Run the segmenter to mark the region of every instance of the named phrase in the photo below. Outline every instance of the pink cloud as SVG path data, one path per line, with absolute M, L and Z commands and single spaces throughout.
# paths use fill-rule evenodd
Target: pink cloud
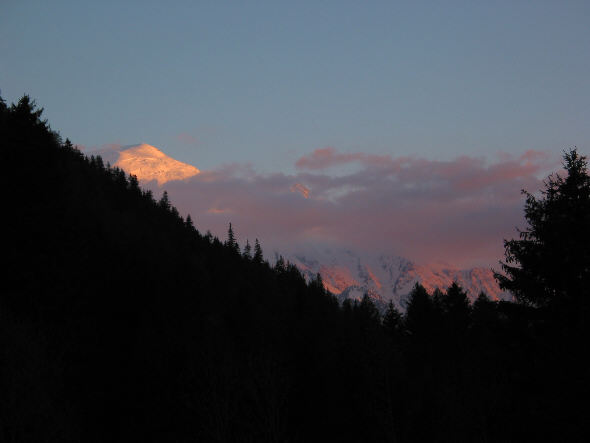
M 232 213 L 231 209 L 223 208 L 219 208 L 213 207 L 206 210 L 207 214 L 228 214 Z
M 516 236 L 515 226 L 523 227 L 523 200 L 520 189 L 535 191 L 542 188 L 542 178 L 559 167 L 559 157 L 537 151 L 528 151 L 519 156 L 503 155 L 493 162 L 479 157 L 462 156 L 450 161 L 435 161 L 412 157 L 375 156 L 363 153 L 341 154 L 333 148 L 322 148 L 296 161 L 299 169 L 310 170 L 292 175 L 278 174 L 262 175 L 243 165 L 229 165 L 214 171 L 206 171 L 184 182 L 169 182 L 166 186 L 173 202 L 183 214 L 190 213 L 199 229 L 211 231 L 224 239 L 228 223 L 232 222 L 237 236 L 240 240 L 259 238 L 267 250 L 275 249 L 287 252 L 302 243 L 325 243 L 368 250 L 394 253 L 422 262 L 444 261 L 459 266 L 496 263 L 503 255 L 502 239 Z M 357 161 L 362 168 L 346 175 L 335 177 L 318 171 L 330 166 Z
M 299 192 L 305 199 L 309 198 L 310 194 L 310 189 L 300 183 L 296 183 L 290 187 L 290 191 L 293 192 Z

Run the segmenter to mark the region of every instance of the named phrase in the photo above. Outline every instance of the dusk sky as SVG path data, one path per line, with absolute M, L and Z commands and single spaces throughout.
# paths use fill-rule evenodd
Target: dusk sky
M 544 176 L 558 167 L 562 150 L 576 146 L 583 154 L 590 151 L 590 1 L 336 2 L 152 2 L 4 1 L 0 5 L 0 90 L 9 103 L 27 93 L 46 109 L 45 116 L 55 128 L 88 151 L 108 146 L 147 143 L 204 172 L 197 179 L 169 185 L 173 203 L 200 211 L 195 218 L 216 229 L 231 220 L 247 235 L 302 241 L 322 240 L 389 249 L 419 260 L 446 260 L 460 265 L 492 263 L 501 258 L 502 239 L 522 223 L 522 188 L 537 190 Z M 274 221 L 261 227 L 261 216 Z

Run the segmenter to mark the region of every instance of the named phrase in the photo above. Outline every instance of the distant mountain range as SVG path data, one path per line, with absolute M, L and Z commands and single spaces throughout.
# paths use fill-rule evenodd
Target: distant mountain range
M 325 287 L 341 301 L 348 299 L 360 300 L 366 292 L 382 309 L 391 300 L 400 310 L 405 310 L 409 293 L 416 282 L 420 282 L 430 293 L 436 288 L 445 290 L 455 281 L 464 288 L 471 300 L 475 300 L 482 291 L 493 300 L 510 299 L 510 294 L 502 291 L 495 280 L 491 269 L 478 267 L 469 269 L 457 269 L 452 267 L 439 265 L 420 265 L 399 256 L 382 254 L 369 255 L 345 249 L 320 248 L 304 253 L 286 254 L 284 258 L 297 266 L 308 279 L 320 273 Z
M 400 309 L 405 310 L 408 295 L 416 282 L 421 283 L 430 293 L 436 288 L 447 289 L 454 280 L 465 289 L 472 301 L 483 291 L 493 300 L 509 299 L 510 295 L 501 291 L 490 269 L 478 267 L 469 269 L 459 269 L 448 266 L 436 265 L 421 265 L 396 255 L 384 254 L 365 254 L 345 249 L 317 248 L 300 252 L 281 252 L 285 259 L 296 265 L 308 280 L 319 273 L 322 277 L 325 287 L 342 301 L 348 298 L 358 300 L 366 293 L 383 309 L 390 300 Z M 171 158 L 156 147 L 146 144 L 138 144 L 95 151 L 88 154 L 101 156 L 107 162 L 137 176 L 139 180 L 145 182 L 156 181 L 159 187 L 170 181 L 187 179 L 201 173 L 196 167 Z M 273 259 L 278 259 L 278 252 Z

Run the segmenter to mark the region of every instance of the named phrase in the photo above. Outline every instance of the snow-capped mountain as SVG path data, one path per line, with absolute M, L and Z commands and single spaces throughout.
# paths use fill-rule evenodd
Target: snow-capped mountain
M 200 173 L 199 169 L 189 164 L 183 163 L 168 156 L 155 147 L 147 144 L 118 147 L 92 152 L 89 154 L 99 155 L 113 166 L 119 167 L 129 174 L 136 175 L 139 181 L 156 181 L 159 187 L 167 182 L 175 180 L 182 180 L 191 177 Z
M 348 298 L 360 300 L 366 292 L 381 308 L 391 300 L 400 309 L 405 310 L 408 295 L 415 283 L 419 282 L 431 293 L 436 287 L 445 290 L 455 281 L 465 289 L 470 299 L 474 300 L 483 291 L 493 300 L 510 298 L 509 294 L 502 291 L 495 280 L 491 269 L 483 268 L 475 268 L 463 270 L 441 265 L 420 265 L 398 256 L 383 254 L 362 254 L 349 250 L 341 250 L 330 248 L 319 248 L 310 252 L 289 254 L 283 257 L 297 266 L 307 278 L 313 278 L 318 272 L 321 276 L 325 287 L 342 301 Z

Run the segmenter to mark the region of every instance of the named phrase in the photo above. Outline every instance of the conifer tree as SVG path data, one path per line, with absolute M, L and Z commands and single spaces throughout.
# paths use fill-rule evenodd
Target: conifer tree
M 64 143 L 63 148 L 69 151 L 74 151 L 74 147 L 69 138 L 66 138 L 65 142 Z
M 257 238 L 255 239 L 254 254 L 253 261 L 257 263 L 262 263 L 263 261 L 263 253 L 258 239 Z
M 279 272 L 284 272 L 286 269 L 286 264 L 284 259 L 282 255 L 280 255 L 275 265 L 274 269 Z
M 323 295 L 327 294 L 326 293 L 326 290 L 324 284 L 323 285 L 323 280 L 320 273 L 318 272 L 315 277 L 310 282 L 310 287 L 314 289 L 319 293 Z
M 435 307 L 432 299 L 422 284 L 416 283 L 410 294 L 405 317 L 405 326 L 409 333 L 415 336 L 423 336 L 434 327 L 435 313 Z
M 588 174 L 586 157 L 578 154 L 577 149 L 565 153 L 563 165 L 568 175 L 564 178 L 557 174 L 549 176 L 539 198 L 526 191 L 525 218 L 528 226 L 524 230 L 519 232 L 519 239 L 505 241 L 505 261 L 500 262 L 504 275 L 495 273 L 501 288 L 512 292 L 518 301 L 536 306 L 546 306 L 554 302 L 582 301 L 590 284 L 590 237 L 587 230 L 590 225 L 590 178 Z
M 106 168 L 105 167 L 103 160 L 101 156 L 97 156 L 96 159 L 96 163 L 99 170 L 102 171 Z
M 446 320 L 445 322 L 447 327 L 456 331 L 464 330 L 467 326 L 469 322 L 470 310 L 470 304 L 466 292 L 454 281 L 441 299 L 440 303 L 440 307 Z
M 391 300 L 390 300 L 387 306 L 387 309 L 383 317 L 382 323 L 387 333 L 390 337 L 396 337 L 400 335 L 403 327 L 402 320 L 402 316 L 399 310 L 395 306 Z
M 247 260 L 251 260 L 252 259 L 251 246 L 249 243 L 248 238 L 246 241 L 246 245 L 244 246 L 243 257 L 247 259 Z
M 239 249 L 240 249 L 235 237 L 231 223 L 229 223 L 228 233 L 228 237 L 226 243 L 227 246 L 234 251 L 238 253 L 239 253 Z
M 135 191 L 139 191 L 139 183 L 136 175 L 130 174 L 129 177 L 129 181 L 128 179 L 130 189 L 134 190 Z
M 189 229 L 194 230 L 194 225 L 190 214 L 188 214 L 186 219 L 185 224 Z
M 380 321 L 380 317 L 379 312 L 375 304 L 371 298 L 368 293 L 365 293 L 358 306 L 357 312 L 361 323 L 361 327 L 363 331 L 374 329 L 379 325 Z
M 473 326 L 476 330 L 481 330 L 489 328 L 491 324 L 493 324 L 497 318 L 496 308 L 497 303 L 492 301 L 484 292 L 481 292 L 473 303 L 471 315 Z
M 167 191 L 164 191 L 162 196 L 159 202 L 159 206 L 164 209 L 167 210 L 169 210 L 171 205 L 168 195 Z

